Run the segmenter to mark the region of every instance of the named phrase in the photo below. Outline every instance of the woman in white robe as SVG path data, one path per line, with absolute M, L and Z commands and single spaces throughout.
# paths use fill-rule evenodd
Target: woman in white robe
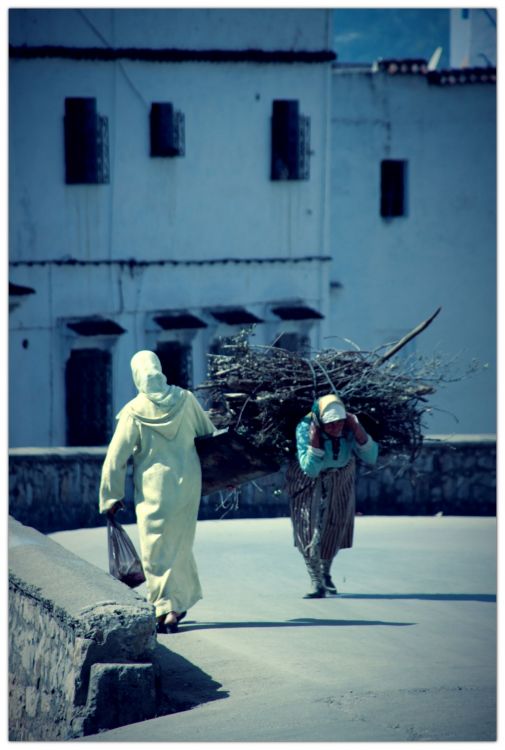
M 195 437 L 211 434 L 216 428 L 191 392 L 174 385 L 168 385 L 157 356 L 152 351 L 139 351 L 131 360 L 133 379 L 139 394 L 124 406 L 117 416 L 118 423 L 107 452 L 102 471 L 99 504 L 101 513 L 114 512 L 122 505 L 125 489 L 125 477 L 128 459 L 133 456 L 134 495 L 142 561 L 145 574 L 149 600 L 155 607 L 159 631 L 176 630 L 178 622 L 190 607 L 203 597 L 193 552 L 193 545 L 201 493 L 201 466 L 194 442 Z

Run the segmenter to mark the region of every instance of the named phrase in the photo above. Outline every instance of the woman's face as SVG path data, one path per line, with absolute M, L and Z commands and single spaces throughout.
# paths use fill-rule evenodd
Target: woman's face
M 329 423 L 323 424 L 322 428 L 325 433 L 331 437 L 336 438 L 340 437 L 342 433 L 345 422 L 345 418 L 340 420 L 334 421 Z

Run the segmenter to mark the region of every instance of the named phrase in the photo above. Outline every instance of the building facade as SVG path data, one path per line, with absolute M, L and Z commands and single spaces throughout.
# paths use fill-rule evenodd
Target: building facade
M 446 376 L 459 378 L 475 358 L 480 365 L 477 374 L 446 384 L 429 400 L 434 409 L 425 426 L 429 433 L 494 433 L 496 429 L 496 71 L 487 67 L 445 71 L 428 71 L 424 60 L 390 60 L 371 66 L 334 65 L 332 92 L 331 237 L 332 253 L 331 290 L 331 335 L 346 336 L 362 349 L 373 349 L 397 340 L 442 306 L 437 319 L 406 348 L 404 355 L 438 356 L 450 365 Z
M 371 67 L 333 63 L 331 10 L 202 9 L 186 10 L 87 10 L 10 10 L 9 149 L 10 446 L 106 445 L 114 425 L 114 415 L 134 393 L 129 370 L 131 354 L 144 348 L 156 350 L 169 380 L 190 388 L 205 380 L 209 353 L 217 353 L 227 337 L 253 324 L 255 344 L 278 344 L 298 350 L 323 347 L 372 349 L 394 341 L 441 306 L 440 316 L 403 352 L 456 359 L 463 367 L 475 357 L 488 368 L 438 391 L 426 432 L 494 433 L 496 408 L 496 93 L 494 69 L 428 71 L 424 61 L 383 61 Z
M 321 347 L 329 314 L 329 157 L 331 82 L 331 11 L 327 10 L 88 10 L 10 10 L 9 164 L 10 446 L 106 445 L 111 435 L 116 411 L 134 394 L 128 362 L 135 351 L 146 348 L 157 351 L 170 381 L 192 388 L 205 378 L 208 352 L 217 352 L 226 337 L 254 323 L 254 343 L 269 344 L 275 340 L 289 347 Z

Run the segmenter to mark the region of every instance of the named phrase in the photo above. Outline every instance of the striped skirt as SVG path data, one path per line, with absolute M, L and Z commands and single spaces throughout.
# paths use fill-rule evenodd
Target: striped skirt
M 355 507 L 355 459 L 354 458 L 343 468 L 323 472 L 316 478 L 308 477 L 301 469 L 297 460 L 291 462 L 286 473 L 287 490 L 290 497 L 290 510 L 293 527 L 295 545 L 305 557 L 314 557 L 324 560 L 332 560 L 340 549 L 352 547 L 354 527 Z

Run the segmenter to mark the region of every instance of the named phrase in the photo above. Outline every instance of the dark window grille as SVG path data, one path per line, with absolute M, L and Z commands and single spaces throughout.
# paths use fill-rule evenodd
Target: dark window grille
M 65 155 L 65 180 L 67 184 L 105 184 L 109 182 L 109 154 L 108 119 L 96 113 L 96 99 L 91 97 L 66 97 L 65 102 L 64 131 Z
M 185 155 L 185 118 L 183 113 L 174 109 L 172 104 L 168 102 L 154 102 L 151 104 L 150 121 L 150 153 L 151 157 L 172 157 Z
M 274 100 L 271 124 L 271 180 L 275 181 L 292 180 L 308 180 L 310 176 L 310 118 L 300 114 L 298 100 Z
M 160 360 L 162 370 L 166 377 L 169 385 L 176 385 L 189 390 L 192 386 L 192 353 L 191 346 L 182 344 L 174 341 L 175 342 L 160 342 L 155 352 Z
M 97 131 L 98 152 L 97 159 L 97 166 L 98 184 L 109 184 L 110 180 L 109 144 L 109 125 L 107 117 L 99 115 L 97 119 L 98 126 Z
M 112 365 L 110 352 L 99 349 L 74 349 L 67 362 L 65 374 L 66 396 L 67 446 L 102 446 L 107 444 L 111 437 L 113 417 L 112 410 Z
M 307 354 L 310 350 L 310 337 L 307 335 L 294 332 L 289 333 L 284 333 L 275 341 L 274 346 L 281 348 L 294 353 L 303 354 Z
M 216 355 L 226 354 L 226 350 L 224 346 L 231 343 L 231 337 L 218 337 L 213 340 L 209 347 L 209 354 Z
M 381 207 L 380 205 L 381 216 L 385 218 L 397 217 L 406 215 L 406 184 L 407 162 L 403 160 L 383 160 L 381 163 Z

